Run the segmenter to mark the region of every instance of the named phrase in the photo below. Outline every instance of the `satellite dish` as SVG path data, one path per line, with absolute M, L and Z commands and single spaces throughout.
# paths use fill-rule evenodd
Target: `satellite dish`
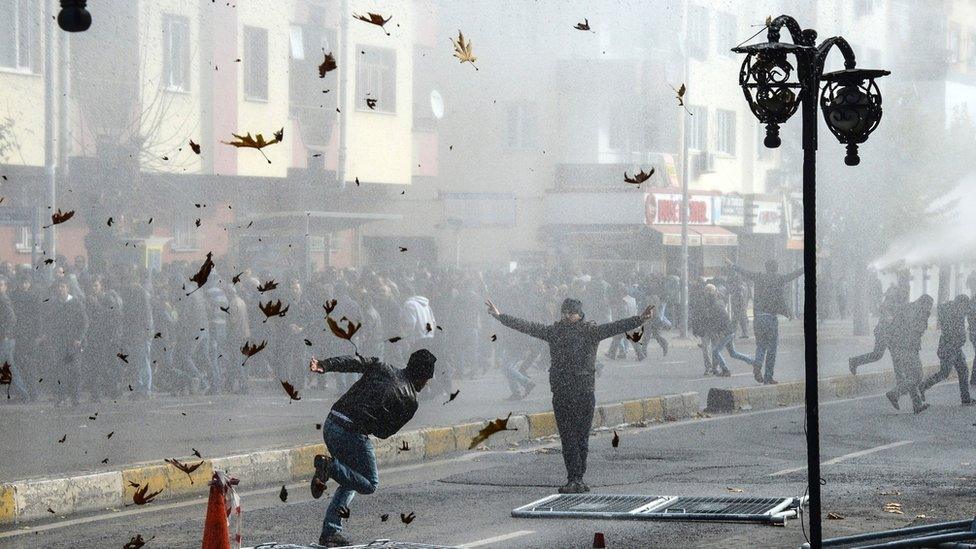
M 430 94 L 430 102 L 431 110 L 435 118 L 440 119 L 444 116 L 444 108 L 443 99 L 440 93 L 436 90 L 432 90 Z

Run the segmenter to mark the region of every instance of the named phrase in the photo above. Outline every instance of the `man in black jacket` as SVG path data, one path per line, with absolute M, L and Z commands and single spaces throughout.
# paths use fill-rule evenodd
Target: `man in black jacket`
M 89 325 L 89 321 L 86 309 L 82 301 L 69 293 L 70 283 L 65 276 L 55 283 L 57 295 L 51 320 L 53 325 L 48 333 L 54 353 L 54 367 L 57 373 L 56 383 L 57 405 L 62 404 L 66 399 L 70 399 L 73 406 L 77 406 L 80 401 L 81 374 L 80 359 Z
M 312 373 L 341 372 L 363 374 L 334 404 L 322 427 L 323 436 L 330 455 L 316 455 L 315 460 L 315 474 L 311 482 L 311 492 L 314 499 L 322 496 L 327 478 L 332 478 L 339 484 L 327 510 L 318 544 L 327 547 L 337 547 L 351 545 L 340 533 L 342 529 L 339 508 L 348 508 L 355 494 L 372 494 L 379 483 L 373 447 L 367 435 L 385 439 L 395 434 L 413 417 L 418 407 L 417 394 L 433 376 L 436 359 L 427 349 L 420 349 L 411 354 L 406 368 L 401 370 L 381 362 L 376 358 L 366 359 L 360 356 L 345 356 L 326 359 L 321 362 L 313 358 L 308 366 Z
M 925 392 L 939 382 L 947 378 L 953 368 L 957 373 L 962 406 L 972 406 L 974 402 L 970 395 L 968 380 L 969 375 L 968 366 L 963 351 L 967 336 L 965 328 L 965 321 L 971 305 L 969 296 L 960 293 L 953 301 L 940 304 L 937 309 L 938 320 L 941 331 L 937 352 L 940 362 L 940 370 L 927 378 L 919 387 L 923 401 Z
M 893 407 L 899 409 L 898 401 L 901 395 L 908 394 L 912 400 L 914 413 L 918 414 L 929 407 L 922 399 L 919 387 L 922 381 L 922 366 L 920 357 L 921 339 L 926 329 L 933 302 L 932 297 L 926 294 L 915 301 L 901 306 L 893 317 L 889 346 L 896 378 L 897 386 L 886 394 Z
M 551 357 L 550 382 L 553 398 L 553 409 L 562 445 L 562 453 L 567 471 L 568 483 L 559 489 L 559 493 L 582 493 L 590 490 L 583 480 L 586 468 L 589 432 L 591 428 L 595 405 L 595 363 L 599 342 L 618 334 L 636 329 L 652 317 L 655 308 L 648 306 L 641 315 L 601 324 L 583 321 L 584 316 L 581 302 L 575 299 L 565 299 L 561 307 L 562 319 L 550 325 L 533 322 L 502 314 L 491 300 L 487 300 L 488 312 L 506 326 L 549 343 Z

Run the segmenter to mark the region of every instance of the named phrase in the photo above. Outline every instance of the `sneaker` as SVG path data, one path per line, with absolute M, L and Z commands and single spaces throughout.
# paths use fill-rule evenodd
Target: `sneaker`
M 527 397 L 532 391 L 536 386 L 536 385 L 533 381 L 528 381 L 525 386 L 524 389 L 524 393 L 523 398 Z
M 578 494 L 584 492 L 583 487 L 579 481 L 568 481 L 567 484 L 559 488 L 558 491 L 561 494 Z
M 766 385 L 777 385 L 778 383 L 779 382 L 773 379 L 771 379 L 763 382 Z
M 586 493 L 586 492 L 590 492 L 590 488 L 586 483 L 581 480 L 577 482 L 578 488 L 579 488 L 581 492 Z
M 926 403 L 924 403 L 919 407 L 913 410 L 915 414 L 919 414 L 922 412 L 926 410 L 930 407 L 930 405 Z
M 317 454 L 314 459 L 315 472 L 311 480 L 310 485 L 311 494 L 314 499 L 320 498 L 326 489 L 326 483 L 329 478 L 329 473 L 331 469 L 332 462 L 332 458 L 322 454 Z
M 716 373 L 717 377 L 731 377 L 731 373 L 729 369 L 725 369 L 723 370 L 717 374 Z
M 335 532 L 327 535 L 324 534 L 320 536 L 318 543 L 319 546 L 330 548 L 348 546 L 353 544 L 350 541 L 339 533 Z
M 857 375 L 857 367 L 854 363 L 852 358 L 849 361 L 849 369 L 852 375 Z
M 669 349 L 669 342 L 665 339 L 663 340 L 662 341 L 662 346 L 663 356 L 666 357 L 668 353 Z
M 758 384 L 764 382 L 762 375 L 762 369 L 760 365 L 753 365 L 753 372 L 754 378 Z
M 897 396 L 890 392 L 889 392 L 885 394 L 885 395 L 896 410 L 900 410 L 900 409 Z
M 972 400 L 966 400 L 961 402 L 961 406 L 966 407 L 970 407 L 976 405 L 976 401 Z

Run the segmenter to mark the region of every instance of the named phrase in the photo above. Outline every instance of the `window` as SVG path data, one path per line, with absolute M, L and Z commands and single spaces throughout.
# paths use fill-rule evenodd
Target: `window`
M 244 26 L 244 94 L 246 100 L 268 100 L 268 40 L 267 29 Z
M 732 48 L 742 40 L 737 40 L 737 22 L 736 17 L 732 14 L 723 12 L 716 15 L 716 44 L 715 42 L 716 53 L 720 56 L 733 56 Z
M 187 214 L 177 212 L 173 230 L 173 240 L 171 245 L 172 249 L 181 251 L 188 250 L 194 250 L 199 248 L 198 235 L 198 229 L 195 224 L 195 218 L 192 218 Z
M 949 26 L 947 37 L 947 62 L 951 64 L 959 63 L 960 59 L 960 42 L 961 36 L 959 27 L 954 24 Z
M 698 6 L 689 6 L 688 11 L 687 31 L 688 39 L 688 55 L 693 58 L 701 60 L 705 58 L 707 53 L 709 20 L 707 11 L 704 7 Z
M 511 103 L 508 107 L 506 131 L 506 143 L 509 148 L 516 149 L 528 149 L 536 146 L 536 105 L 528 102 Z
M 163 27 L 164 69 L 163 83 L 166 89 L 176 91 L 188 91 L 190 87 L 190 54 L 189 47 L 190 41 L 189 22 L 186 17 L 167 15 L 163 19 Z
M 700 106 L 689 106 L 690 115 L 687 120 L 686 130 L 688 133 L 689 148 L 701 151 L 708 149 L 707 129 L 708 123 L 708 112 L 706 107 Z
M 716 148 L 717 152 L 734 155 L 736 151 L 736 111 L 724 110 L 719 109 L 716 113 Z
M 305 60 L 304 36 L 303 27 L 296 25 L 292 25 L 290 28 L 290 35 L 289 33 L 290 42 L 291 58 L 295 60 Z
M 34 10 L 37 6 L 33 0 L 0 0 L 0 34 L 3 38 L 0 42 L 0 67 L 29 72 L 32 68 L 33 29 L 35 21 Z
M 34 244 L 32 228 L 31 226 L 21 226 L 17 232 L 18 238 L 16 245 L 17 251 L 21 253 L 30 253 Z M 36 244 L 36 248 L 37 252 L 42 252 L 44 244 L 44 236 L 45 232 L 42 230 L 38 232 L 38 241 Z
M 358 56 L 356 90 L 356 106 L 359 111 L 375 111 L 387 113 L 396 113 L 396 55 L 394 50 L 381 48 L 361 46 L 357 46 Z M 368 99 L 374 106 L 369 107 Z

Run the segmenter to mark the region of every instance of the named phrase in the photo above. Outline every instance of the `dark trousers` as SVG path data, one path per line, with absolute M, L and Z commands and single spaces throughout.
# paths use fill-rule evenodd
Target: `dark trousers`
M 592 389 L 580 391 L 574 390 L 562 390 L 556 389 L 553 393 L 553 408 L 558 431 L 560 436 L 564 461 L 569 481 L 581 480 L 585 474 L 588 449 L 588 441 L 593 419 L 595 406 L 595 395 Z
M 855 368 L 866 364 L 876 362 L 882 359 L 887 348 L 883 326 L 879 323 L 874 332 L 874 348 L 871 352 L 853 357 L 849 360 L 850 365 Z
M 773 380 L 778 342 L 778 326 L 779 320 L 777 315 L 766 313 L 758 313 L 754 318 L 754 332 L 756 340 L 756 353 L 754 367 L 760 369 L 764 367 L 763 380 L 767 383 Z
M 890 392 L 895 398 L 905 394 L 909 394 L 915 410 L 919 409 L 922 404 L 919 388 L 922 379 L 922 367 L 918 350 L 893 348 L 891 352 L 897 386 Z
M 972 400 L 969 391 L 968 368 L 967 361 L 961 348 L 957 349 L 948 349 L 939 351 L 940 365 L 940 370 L 924 380 L 920 385 L 920 389 L 923 393 L 939 382 L 948 378 L 950 371 L 954 368 L 957 374 L 959 385 L 961 402 L 966 403 Z
M 80 357 L 80 350 L 61 349 L 57 354 L 61 359 L 55 367 L 56 371 L 55 387 L 56 400 L 59 405 L 66 400 L 71 400 L 73 404 L 79 403 L 81 399 L 81 380 L 82 374 L 79 361 Z
M 732 304 L 733 320 L 733 324 L 738 326 L 741 331 L 741 335 L 744 337 L 748 337 L 748 317 L 746 311 L 746 304 L 744 303 L 733 300 Z

